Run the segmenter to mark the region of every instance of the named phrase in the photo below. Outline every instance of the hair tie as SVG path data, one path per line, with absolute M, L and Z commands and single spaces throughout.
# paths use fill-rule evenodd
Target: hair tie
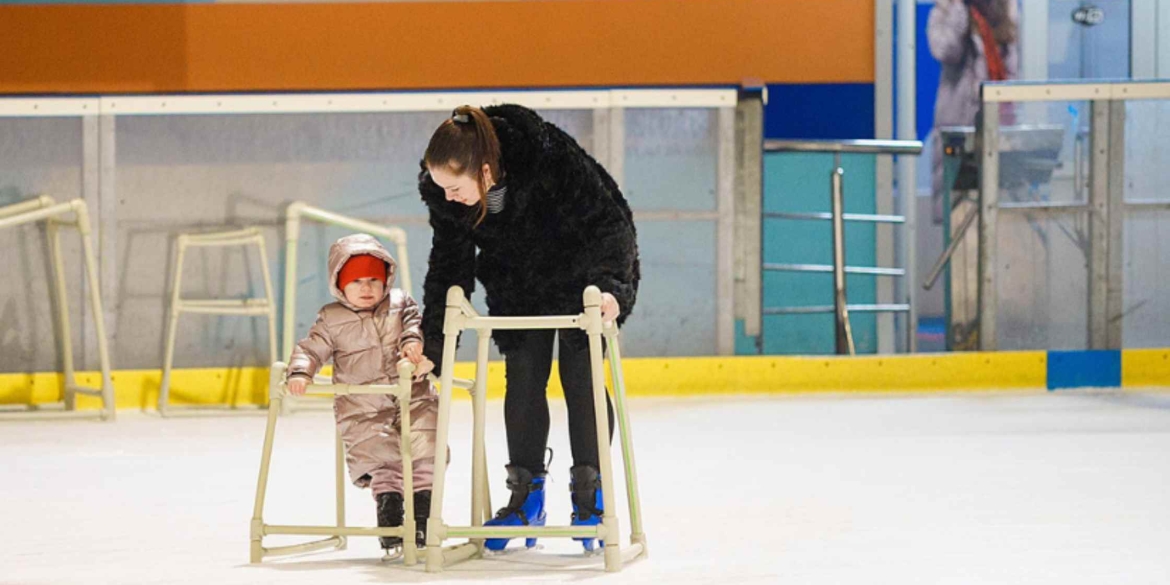
M 457 123 L 465 124 L 470 122 L 470 117 L 466 114 L 455 114 L 452 116 L 452 120 Z

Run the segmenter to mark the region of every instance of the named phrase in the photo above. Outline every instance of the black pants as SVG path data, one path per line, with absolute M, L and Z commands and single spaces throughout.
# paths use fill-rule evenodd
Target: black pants
M 545 456 L 549 432 L 549 412 L 547 396 L 547 385 L 551 370 L 554 338 L 559 331 L 549 329 L 510 332 L 514 340 L 505 356 L 506 379 L 505 424 L 511 464 L 525 468 L 535 473 L 545 472 Z M 584 332 L 577 330 L 564 330 L 559 335 L 559 371 L 566 401 L 572 454 L 575 465 L 591 465 L 598 468 L 598 448 L 588 343 L 566 343 L 566 336 L 585 336 Z M 606 398 L 609 438 L 612 442 L 614 423 L 613 408 L 607 391 Z

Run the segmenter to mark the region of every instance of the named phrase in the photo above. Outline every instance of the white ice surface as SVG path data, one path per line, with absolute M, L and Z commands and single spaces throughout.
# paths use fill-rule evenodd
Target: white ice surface
M 543 550 L 459 564 L 438 575 L 381 563 L 375 538 L 351 537 L 349 550 L 248 563 L 248 532 L 263 432 L 262 417 L 172 419 L 122 412 L 114 425 L 84 421 L 0 423 L 0 584 L 199 583 L 563 582 L 634 583 L 939 583 L 1170 584 L 1170 395 L 1103 392 L 1068 392 L 1042 395 L 959 395 L 919 397 L 779 397 L 633 401 L 631 408 L 650 556 L 615 575 L 602 572 L 600 558 L 583 558 L 571 541 L 545 540 Z M 273 524 L 328 523 L 332 517 L 333 426 L 327 413 L 305 413 L 280 420 L 265 520 Z M 453 410 L 453 453 L 446 513 L 449 523 L 466 523 L 469 509 L 469 403 L 459 402 Z M 567 524 L 569 451 L 563 407 L 554 400 L 551 444 L 556 452 L 548 489 L 549 520 Z M 489 403 L 488 447 L 494 506 L 505 500 L 501 402 Z M 368 493 L 351 487 L 347 493 L 351 525 L 373 524 L 373 504 Z M 630 520 L 622 498 L 622 531 L 628 534 Z M 296 541 L 299 537 L 274 537 L 265 544 Z

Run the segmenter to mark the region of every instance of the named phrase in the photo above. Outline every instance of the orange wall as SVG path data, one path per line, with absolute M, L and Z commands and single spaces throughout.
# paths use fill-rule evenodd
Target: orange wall
M 873 2 L 869 0 L 530 0 L 509 2 L 424 2 L 337 4 L 233 4 L 0 6 L 0 93 L 83 93 L 330 89 L 406 89 L 502 87 L 736 84 L 749 77 L 772 83 L 873 82 Z

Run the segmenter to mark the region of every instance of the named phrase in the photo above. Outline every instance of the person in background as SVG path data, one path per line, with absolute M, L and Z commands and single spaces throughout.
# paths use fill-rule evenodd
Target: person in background
M 950 190 L 943 183 L 942 149 L 937 128 L 948 126 L 973 126 L 981 104 L 980 83 L 985 82 L 1018 79 L 1019 64 L 1018 31 L 1019 15 L 1017 0 L 937 0 L 929 15 L 927 29 L 930 52 L 942 65 L 934 115 L 932 163 L 932 197 L 935 223 L 941 222 L 942 214 L 949 212 L 949 198 L 943 195 Z M 1014 116 L 1010 108 L 1002 108 L 1000 124 L 1014 124 Z

